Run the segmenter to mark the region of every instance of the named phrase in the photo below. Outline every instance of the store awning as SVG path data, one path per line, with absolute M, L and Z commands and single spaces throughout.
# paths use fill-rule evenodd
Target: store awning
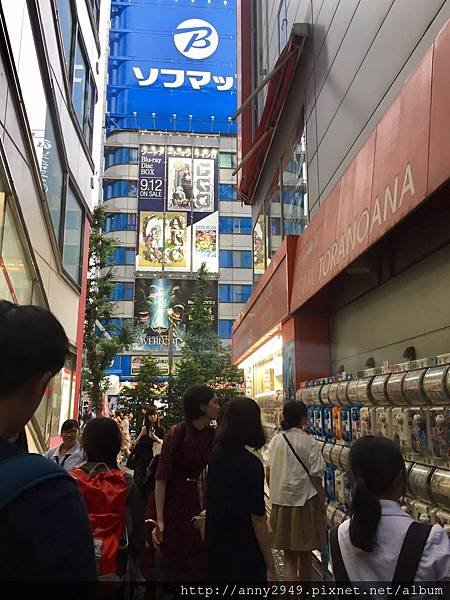
M 280 55 L 274 68 L 268 75 L 245 101 L 234 116 L 236 117 L 251 106 L 254 99 L 267 83 L 269 86 L 262 116 L 252 143 L 251 150 L 244 156 L 234 172 L 235 175 L 242 168 L 241 182 L 239 188 L 240 195 L 245 204 L 251 204 L 254 192 L 280 119 L 308 33 L 308 26 L 304 24 L 295 24 L 291 36 L 283 51 Z

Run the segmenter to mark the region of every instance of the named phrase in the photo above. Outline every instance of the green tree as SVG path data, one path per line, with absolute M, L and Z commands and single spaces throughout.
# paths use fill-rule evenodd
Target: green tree
M 158 398 L 161 394 L 161 372 L 154 358 L 149 354 L 143 358 L 139 372 L 136 377 L 136 386 L 124 388 L 121 394 L 121 398 L 122 402 L 127 408 L 131 409 L 134 415 L 138 415 L 140 408 L 142 404 L 151 404 L 152 400 Z
M 103 206 L 99 205 L 94 209 L 89 244 L 88 269 L 84 340 L 85 365 L 83 372 L 83 386 L 88 393 L 94 409 L 97 413 L 101 408 L 102 398 L 109 385 L 106 372 L 115 356 L 129 347 L 133 340 L 132 331 L 126 326 L 119 328 L 109 323 L 115 315 L 116 306 L 110 299 L 114 284 L 114 268 L 111 264 L 110 260 L 114 245 L 114 241 L 103 234 L 105 219 L 105 212 Z
M 167 422 L 168 426 L 183 419 L 182 397 L 187 388 L 193 384 L 204 383 L 209 384 L 217 390 L 218 396 L 225 400 L 236 396 L 242 393 L 241 388 L 243 380 L 241 372 L 231 364 L 230 350 L 222 345 L 218 336 L 213 318 L 213 306 L 208 294 L 208 271 L 203 263 L 197 274 L 196 287 L 187 312 L 187 331 L 181 353 L 181 359 L 177 362 L 174 375 L 169 381 Z

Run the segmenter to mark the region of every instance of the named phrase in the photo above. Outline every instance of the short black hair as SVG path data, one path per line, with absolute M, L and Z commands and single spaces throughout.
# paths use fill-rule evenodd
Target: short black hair
M 69 419 L 65 421 L 64 421 L 61 427 L 61 432 L 68 431 L 75 429 L 79 430 L 79 424 L 77 420 L 73 419 Z
M 49 372 L 53 376 L 60 371 L 64 364 L 68 351 L 68 340 L 63 328 L 59 322 L 52 313 L 43 308 L 35 306 L 19 306 L 4 300 L 0 300 L 0 346 L 1 350 L 0 369 L 0 398 L 16 392 L 25 384 Z
M 184 394 L 183 399 L 183 404 L 185 419 L 187 421 L 191 421 L 204 415 L 204 411 L 199 408 L 203 405 L 207 405 L 211 399 L 215 396 L 215 390 L 212 388 L 204 384 L 198 384 L 189 387 Z
M 283 419 L 281 425 L 283 430 L 289 429 L 293 427 L 298 427 L 301 420 L 307 418 L 307 409 L 306 405 L 302 402 L 298 401 L 289 401 L 284 404 L 283 409 Z
M 117 423 L 112 419 L 105 417 L 98 417 L 89 421 L 84 428 L 82 439 L 82 444 L 88 462 L 104 463 L 111 468 L 117 468 L 117 457 L 122 446 L 122 436 L 121 431 Z
M 242 397 L 230 401 L 225 404 L 222 410 L 223 411 L 219 421 L 216 441 L 221 444 L 231 446 L 249 446 L 256 449 L 262 448 L 266 442 L 266 440 L 261 420 L 261 413 L 259 405 L 252 398 Z

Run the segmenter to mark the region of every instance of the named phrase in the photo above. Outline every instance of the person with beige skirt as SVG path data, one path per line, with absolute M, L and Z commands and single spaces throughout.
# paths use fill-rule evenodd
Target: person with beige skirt
M 291 401 L 284 404 L 283 411 L 282 431 L 273 437 L 264 455 L 266 466 L 266 476 L 270 492 L 271 509 L 270 524 L 273 531 L 273 548 L 284 551 L 284 565 L 283 580 L 310 582 L 312 574 L 312 550 L 322 549 L 326 540 L 325 502 L 322 482 L 325 466 L 319 443 L 303 430 L 306 424 L 307 410 L 303 402 Z

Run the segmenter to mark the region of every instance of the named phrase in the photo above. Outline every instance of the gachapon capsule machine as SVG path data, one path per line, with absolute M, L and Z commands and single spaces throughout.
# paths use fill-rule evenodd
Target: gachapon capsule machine
M 433 503 L 440 509 L 450 514 L 450 471 L 439 468 L 433 471 L 430 482 L 430 493 Z
M 447 376 L 450 384 L 450 366 L 446 364 L 433 367 L 427 370 L 424 377 L 423 386 L 425 394 L 432 407 L 427 409 L 427 426 L 429 434 L 429 453 L 431 462 L 437 466 L 450 469 L 450 388 L 447 384 Z
M 403 383 L 407 373 L 406 371 L 390 374 L 388 379 L 386 388 L 388 399 L 393 407 L 385 410 L 380 410 L 379 416 L 377 415 L 377 421 L 381 430 L 383 435 L 392 439 L 398 444 L 402 451 L 404 457 L 408 457 L 411 448 L 410 435 L 408 424 L 408 414 L 406 410 L 408 403 L 403 392 Z
M 415 463 L 409 471 L 408 482 L 408 488 L 412 497 L 410 504 L 411 515 L 416 519 L 422 522 L 431 522 L 431 512 L 434 508 L 431 493 L 431 482 L 435 468 L 431 466 Z
M 349 381 L 347 389 L 347 397 L 350 404 L 351 437 L 351 440 L 354 441 L 361 437 L 361 433 L 360 406 L 357 394 L 358 380 L 354 379 Z
M 360 420 L 361 436 L 371 435 L 375 435 L 375 409 L 373 405 L 372 393 L 370 388 L 373 378 L 357 379 L 356 391 L 356 395 L 358 403 L 360 406 Z
M 329 502 L 335 500 L 335 472 L 336 468 L 332 461 L 331 457 L 331 453 L 335 445 L 327 442 L 322 449 L 322 454 L 324 459 L 326 463 L 326 470 L 324 480 L 326 497 Z
M 323 428 L 324 438 L 329 442 L 334 441 L 333 426 L 332 411 L 332 407 L 330 403 L 329 397 L 329 393 L 330 383 L 327 383 L 322 386 L 320 393 L 320 399 L 323 406 Z
M 337 510 L 337 506 L 331 503 L 329 503 L 326 508 L 326 515 L 327 523 L 329 527 L 333 527 L 334 525 L 334 516 Z
M 337 395 L 339 404 L 342 406 L 341 414 L 342 428 L 342 438 L 344 443 L 350 445 L 352 441 L 351 414 L 351 408 L 347 392 L 350 381 L 340 381 L 338 385 Z
M 423 387 L 423 382 L 426 371 L 426 368 L 408 371 L 403 382 L 403 392 L 407 401 L 411 406 L 405 410 L 408 416 L 408 425 L 410 433 L 411 445 L 410 459 L 421 462 L 429 462 L 429 434 L 427 424 L 427 407 L 429 403 Z
M 343 444 L 342 416 L 342 407 L 339 402 L 337 394 L 338 387 L 339 383 L 335 382 L 330 385 L 329 392 L 329 399 L 332 406 L 333 436 L 337 444 Z

